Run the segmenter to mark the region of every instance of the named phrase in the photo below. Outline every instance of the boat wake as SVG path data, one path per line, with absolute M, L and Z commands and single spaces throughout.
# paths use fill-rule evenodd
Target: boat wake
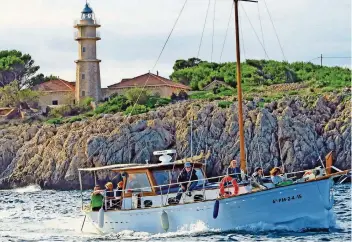
M 311 232 L 323 232 L 340 230 L 340 226 L 337 225 L 335 216 L 332 211 L 329 217 L 329 229 L 320 229 L 308 228 L 312 225 L 313 219 L 307 218 L 291 221 L 284 224 L 271 224 L 260 222 L 254 224 L 238 227 L 230 231 L 224 231 L 211 229 L 203 222 L 199 220 L 196 224 L 186 225 L 182 226 L 177 232 L 170 232 L 154 234 L 146 232 L 137 232 L 130 230 L 125 230 L 118 233 L 113 233 L 104 235 L 104 239 L 135 240 L 140 240 L 144 241 L 149 240 L 162 240 L 174 238 L 178 240 L 181 238 L 203 236 L 222 235 L 226 234 L 230 236 L 234 234 L 247 234 L 258 235 L 271 233 L 280 234 L 292 233 L 307 234 Z
M 181 227 L 178 231 L 174 232 L 170 232 L 154 234 L 146 232 L 137 232 L 130 230 L 125 230 L 118 233 L 113 233 L 106 235 L 107 237 L 104 236 L 104 239 L 109 239 L 132 240 L 161 240 L 173 238 L 178 238 L 202 235 L 216 233 L 220 232 L 220 230 L 209 229 L 205 223 L 201 221 L 198 221 L 197 223 L 189 225 L 185 225 Z

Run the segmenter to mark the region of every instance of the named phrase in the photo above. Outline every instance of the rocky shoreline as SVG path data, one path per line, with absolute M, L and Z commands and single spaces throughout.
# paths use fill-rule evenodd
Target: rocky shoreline
M 43 123 L 31 124 L 9 124 L 0 126 L 0 189 L 6 189 L 33 184 L 38 184 L 45 189 L 77 189 L 79 185 L 77 168 L 107 165 L 119 163 L 143 163 L 147 160 L 155 162 L 152 151 L 174 148 L 177 150 L 179 158 L 190 156 L 190 131 L 189 120 L 193 117 L 193 153 L 198 154 L 202 150 L 211 150 L 211 155 L 207 162 L 207 176 L 214 176 L 223 173 L 231 159 L 239 157 L 237 114 L 236 103 L 228 108 L 218 107 L 218 101 L 209 102 L 197 100 L 198 101 L 185 101 L 159 108 L 144 114 L 133 116 L 128 119 L 121 113 L 102 115 L 85 120 L 58 126 Z M 323 158 L 329 151 L 333 150 L 334 165 L 341 169 L 351 168 L 351 115 L 350 92 L 336 95 L 315 97 L 288 97 L 267 104 L 261 109 L 258 104 L 258 100 L 246 101 L 245 110 L 245 130 L 248 166 L 251 171 L 261 163 L 267 172 L 270 168 L 283 162 L 288 171 L 302 170 L 320 165 L 319 157 Z M 92 176 L 84 174 L 83 181 L 86 188 L 93 185 Z M 99 174 L 101 180 L 107 179 L 108 174 Z

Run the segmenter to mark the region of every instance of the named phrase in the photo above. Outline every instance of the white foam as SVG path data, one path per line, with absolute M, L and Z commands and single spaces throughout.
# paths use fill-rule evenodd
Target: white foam
M 17 188 L 12 190 L 13 192 L 22 193 L 26 193 L 37 192 L 42 190 L 40 186 L 38 185 L 29 185 L 29 186 Z
M 203 234 L 209 232 L 216 232 L 220 231 L 218 230 L 209 229 L 207 225 L 202 221 L 197 221 L 195 224 L 185 225 L 181 227 L 175 232 L 170 232 L 154 234 L 149 233 L 145 232 L 135 232 L 131 230 L 125 230 L 120 232 L 114 235 L 117 235 L 119 239 L 135 239 L 137 238 L 141 240 L 148 240 L 152 239 L 169 238 L 187 236 L 194 236 L 199 234 Z

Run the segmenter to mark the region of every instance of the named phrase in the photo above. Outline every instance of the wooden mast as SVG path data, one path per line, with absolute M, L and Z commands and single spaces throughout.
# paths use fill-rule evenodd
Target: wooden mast
M 241 78 L 241 71 L 240 48 L 239 27 L 238 6 L 238 1 L 240 0 L 234 0 L 235 16 L 235 22 L 236 44 L 236 64 L 237 82 L 238 104 L 238 123 L 239 127 L 240 149 L 240 166 L 243 171 L 246 172 L 245 146 L 244 133 L 243 112 L 242 103 L 242 99 Z
M 234 2 L 235 18 L 235 22 L 236 44 L 236 65 L 237 81 L 238 103 L 238 123 L 239 127 L 240 149 L 240 165 L 241 169 L 245 172 L 247 171 L 246 166 L 245 142 L 244 137 L 244 129 L 243 112 L 242 99 L 241 78 L 241 70 L 240 49 L 239 24 L 238 3 L 241 0 L 233 0 Z M 258 1 L 252 0 L 242 0 L 241 1 L 252 2 L 256 2 Z

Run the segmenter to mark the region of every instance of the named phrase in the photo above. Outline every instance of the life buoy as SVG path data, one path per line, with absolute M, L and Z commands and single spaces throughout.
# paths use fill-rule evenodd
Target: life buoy
M 220 190 L 219 192 L 221 197 L 228 197 L 232 196 L 237 195 L 239 191 L 239 187 L 236 181 L 236 180 L 229 176 L 226 176 L 221 180 L 220 185 Z M 225 184 L 229 182 L 231 182 L 233 187 L 234 187 L 234 194 L 231 194 L 225 193 Z

